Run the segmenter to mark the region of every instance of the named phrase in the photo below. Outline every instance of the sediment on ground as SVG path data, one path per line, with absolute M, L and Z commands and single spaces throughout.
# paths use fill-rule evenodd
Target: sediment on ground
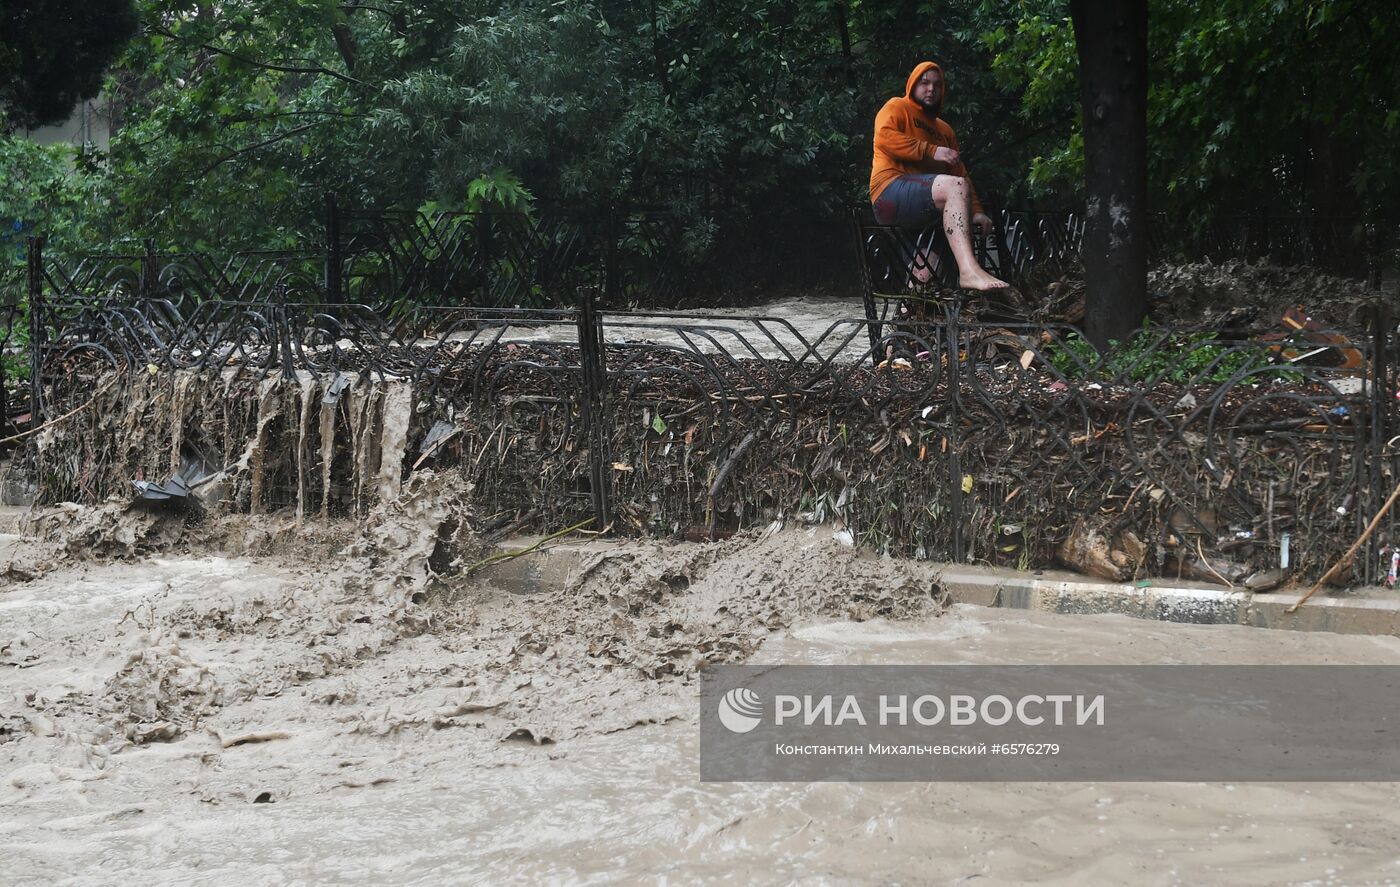
M 1389 464 L 1371 457 L 1372 397 L 1357 378 L 1348 390 L 1317 375 L 1242 375 L 1223 382 L 1064 381 L 1043 347 L 1033 361 L 995 338 L 968 350 L 965 370 L 956 380 L 939 360 L 913 358 L 890 366 L 721 358 L 661 348 L 608 346 L 609 394 L 604 408 L 584 402 L 579 349 L 565 344 L 435 347 L 398 355 L 403 377 L 378 369 L 287 377 L 240 365 L 212 370 L 72 371 L 56 389 L 72 399 L 98 392 L 92 406 L 36 436 L 26 456 L 40 503 L 124 501 L 175 490 L 155 505 L 219 514 L 287 515 L 299 532 L 314 537 L 329 520 L 368 515 L 422 471 L 456 470 L 471 484 L 480 533 L 551 532 L 581 524 L 596 532 L 600 490 L 614 534 L 711 540 L 742 530 L 829 522 L 857 547 L 903 556 L 1035 568 L 1061 563 L 1117 582 L 1158 575 L 1228 582 L 1319 575 L 1344 552 L 1359 530 L 1363 507 L 1385 497 Z
M 409 480 L 394 500 L 316 537 L 296 538 L 293 517 L 218 517 L 110 506 L 41 511 L 29 528 L 36 537 L 0 576 L 0 599 L 44 601 L 10 608 L 0 652 L 28 687 L 22 712 L 0 727 L 0 742 L 31 732 L 67 736 L 89 756 L 101 757 L 123 748 L 208 734 L 223 744 L 258 741 L 259 723 L 285 721 L 298 705 L 332 706 L 351 731 L 380 735 L 406 729 L 468 728 L 479 741 L 550 742 L 585 733 L 605 733 L 678 717 L 683 696 L 665 688 L 691 684 L 706 664 L 743 661 L 772 633 L 813 617 L 904 619 L 939 615 L 947 604 L 932 566 L 864 555 L 824 534 L 751 532 L 714 544 L 633 544 L 591 556 L 564 584 L 522 596 L 494 589 L 475 569 L 484 559 L 469 483 L 456 472 L 423 471 Z M 133 603 L 98 593 L 75 606 L 65 595 L 81 595 L 89 570 L 109 576 L 175 577 Z M 91 672 L 81 677 L 47 670 L 81 643 Z M 408 704 L 389 695 L 385 675 L 409 668 Z M 432 703 L 415 698 L 429 688 Z

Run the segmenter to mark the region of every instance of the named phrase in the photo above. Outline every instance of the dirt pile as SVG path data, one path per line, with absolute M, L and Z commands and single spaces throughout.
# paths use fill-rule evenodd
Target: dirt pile
M 32 710 L 103 755 L 137 745 L 211 732 L 221 737 L 259 731 L 286 715 L 285 704 L 327 706 L 348 734 L 386 735 L 412 729 L 468 728 L 485 741 L 522 740 L 539 744 L 577 735 L 606 733 L 683 716 L 673 684 L 689 685 L 705 664 L 744 660 L 773 632 L 814 616 L 903 619 L 939 614 L 946 604 L 933 566 L 870 557 L 818 531 L 751 532 L 712 545 L 610 544 L 589 555 L 564 585 L 521 597 L 492 587 L 489 569 L 470 573 L 489 547 L 477 536 L 471 485 L 454 471 L 413 474 L 390 505 L 377 507 L 365 521 L 329 525 L 263 516 L 209 516 L 202 520 L 119 507 L 61 510 L 44 527 L 53 551 L 88 555 L 83 562 L 49 563 L 49 577 L 18 578 L 0 593 L 22 592 L 27 582 L 63 585 L 65 571 L 103 571 L 107 560 L 137 571 L 152 561 L 179 575 L 134 603 L 115 601 L 93 655 L 95 673 L 84 690 L 33 700 Z M 82 625 L 37 625 L 13 654 L 38 663 L 78 643 Z M 406 705 L 391 687 L 406 667 L 419 676 L 432 701 Z M 279 581 L 243 581 L 227 557 L 276 568 Z M 212 563 L 192 572 L 180 564 L 203 557 Z
M 1278 325 L 1286 309 L 1300 304 L 1324 326 L 1358 330 L 1365 327 L 1364 305 L 1378 295 L 1359 281 L 1332 276 L 1310 266 L 1289 267 L 1232 260 L 1220 263 L 1162 264 L 1149 271 L 1148 290 L 1153 302 L 1152 316 L 1160 323 L 1202 324 L 1210 326 L 1229 316 L 1234 324 Z
M 24 533 L 47 542 L 51 556 L 43 562 L 130 560 L 158 553 L 216 550 L 228 555 L 273 556 L 323 562 L 331 556 L 365 558 L 370 567 L 394 568 L 398 572 L 424 573 L 430 558 L 474 552 L 468 503 L 471 486 L 456 472 L 421 471 L 405 482 L 402 494 L 385 505 L 376 506 L 363 521 L 350 519 L 332 521 L 304 518 L 287 509 L 271 514 L 238 514 L 185 506 L 178 500 L 151 502 L 119 496 L 91 508 L 73 503 L 38 508 L 25 522 Z M 451 567 L 450 559 L 436 563 L 439 568 Z
M 177 739 L 196 729 L 217 708 L 223 704 L 223 688 L 208 668 L 188 658 L 176 642 L 146 648 L 133 654 L 103 686 L 102 706 L 108 714 L 108 724 L 115 734 L 134 744 Z
M 1333 276 L 1309 266 L 1288 267 L 1235 259 L 1217 263 L 1158 263 L 1147 275 L 1151 319 L 1158 325 L 1212 328 L 1224 326 L 1272 329 L 1280 326 L 1285 310 L 1299 305 L 1324 327 L 1349 331 L 1366 329 L 1368 304 L 1380 297 L 1378 291 L 1367 289 L 1362 281 Z M 1083 324 L 1085 308 L 1085 286 L 1083 265 L 1076 260 L 1060 279 L 1030 289 L 1027 298 L 1032 307 L 1027 316 L 1034 321 Z
M 87 508 L 71 503 L 65 503 L 35 512 L 28 520 L 27 532 L 51 543 L 54 555 L 61 558 L 92 560 L 127 559 L 179 545 L 187 533 L 188 516 L 171 510 L 142 507 L 126 501 L 111 500 L 99 506 Z
M 396 500 L 373 511 L 362 527 L 350 524 L 322 530 L 302 543 L 265 539 L 266 522 L 233 516 L 207 522 L 196 536 L 195 546 L 254 538 L 254 547 L 301 574 L 293 587 L 276 596 L 260 596 L 248 601 L 190 603 L 164 614 L 158 622 L 165 632 L 195 632 L 228 640 L 252 636 L 294 647 L 245 674 L 230 691 L 244 700 L 351 669 L 402 641 L 430 631 L 436 615 L 426 604 L 429 589 L 440 580 L 438 570 L 451 572 L 457 559 L 477 552 L 469 503 L 471 488 L 456 472 L 425 472 L 412 477 Z
M 344 554 L 357 561 L 355 576 L 386 580 L 421 600 L 421 593 L 430 580 L 441 574 L 455 574 L 480 559 L 484 548 L 474 529 L 475 520 L 471 505 L 472 484 L 464 479 L 457 469 L 440 472 L 425 470 L 411 475 L 396 499 L 388 505 L 375 508 L 365 523 L 363 534 L 346 548 Z
M 579 735 L 608 733 L 683 716 L 670 685 L 689 685 L 705 664 L 745 660 L 768 635 L 802 620 L 823 616 L 898 619 L 940 614 L 947 603 L 932 567 L 863 556 L 833 540 L 797 532 L 775 535 L 749 534 L 711 545 L 624 545 L 589 555 L 564 586 L 525 596 L 503 594 L 489 587 L 490 570 L 478 574 L 489 584 L 433 576 L 422 600 L 426 636 L 454 657 L 467 657 L 473 663 L 463 699 L 400 719 L 378 719 L 359 728 L 378 734 L 414 725 L 486 727 L 501 739 L 545 743 Z
M 577 629 L 588 638 L 588 654 L 635 668 L 648 677 L 692 670 L 703 663 L 745 658 L 768 633 L 785 628 L 797 621 L 826 615 L 861 621 L 873 618 L 912 618 L 937 613 L 946 601 L 930 570 L 916 570 L 907 563 L 863 556 L 831 539 L 798 532 L 745 534 L 715 545 L 653 546 L 647 549 L 592 555 L 563 592 L 577 618 Z

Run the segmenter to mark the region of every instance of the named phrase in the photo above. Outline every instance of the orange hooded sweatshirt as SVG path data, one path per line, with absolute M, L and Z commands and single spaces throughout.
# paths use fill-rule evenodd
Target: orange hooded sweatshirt
M 921 76 L 930 69 L 943 70 L 936 63 L 925 61 L 916 66 L 907 81 L 904 96 L 890 98 L 876 116 L 874 131 L 874 154 L 869 188 L 872 204 L 889 183 L 901 175 L 915 173 L 940 173 L 964 177 L 968 181 L 972 213 L 983 213 L 984 209 L 963 163 L 950 164 L 933 159 L 937 147 L 948 147 L 958 151 L 958 143 L 954 131 L 944 120 L 930 116 L 912 97 L 912 90 Z M 944 102 L 947 94 L 945 83 Z

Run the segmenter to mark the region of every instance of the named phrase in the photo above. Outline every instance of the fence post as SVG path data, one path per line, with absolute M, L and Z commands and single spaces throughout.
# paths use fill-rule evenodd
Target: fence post
M 43 341 L 43 316 L 44 310 L 42 292 L 44 238 L 32 236 L 27 241 L 27 303 L 29 312 L 30 340 L 30 428 L 37 427 L 41 421 L 41 376 Z
M 273 347 L 278 348 L 283 379 L 290 382 L 296 380 L 296 370 L 292 342 L 291 322 L 285 304 L 279 304 L 272 307 L 271 316 L 275 343 Z
M 949 454 L 948 462 L 950 498 L 950 513 L 952 525 L 952 561 L 962 563 L 965 559 L 963 532 L 963 472 L 960 459 L 960 394 L 961 354 L 959 324 L 961 301 L 960 295 L 945 305 L 946 329 L 950 352 L 948 356 L 948 388 Z
M 340 218 L 336 198 L 333 193 L 326 193 L 325 198 L 325 222 L 326 254 L 324 274 L 324 284 L 327 302 L 337 304 L 343 302 L 342 283 L 342 271 L 343 267 Z
M 609 205 L 605 226 L 605 268 L 604 291 L 611 304 L 617 304 L 623 288 L 621 270 L 619 263 L 621 248 L 620 239 L 620 227 L 616 205 Z
M 1384 467 L 1386 445 L 1396 431 L 1394 424 L 1396 409 L 1394 389 L 1388 377 L 1387 354 L 1391 336 L 1390 315 L 1382 302 L 1372 304 L 1369 318 L 1373 360 L 1370 391 L 1371 433 L 1370 440 L 1370 483 L 1373 500 L 1368 508 L 1357 510 L 1369 513 L 1378 511 L 1387 496 Z M 1375 584 L 1381 577 L 1382 571 L 1378 563 L 1379 547 L 1377 536 L 1383 536 L 1392 547 L 1398 542 L 1389 530 L 1396 525 L 1392 518 L 1383 532 L 1372 536 L 1368 541 L 1364 554 L 1365 566 L 1361 572 L 1366 583 Z M 1390 480 L 1394 483 L 1398 479 L 1392 475 Z
M 595 522 L 594 530 L 603 530 L 610 525 L 610 457 L 608 451 L 608 408 L 606 392 L 606 373 L 602 339 L 602 327 L 596 304 L 596 296 L 592 288 L 584 288 L 580 293 L 580 304 L 577 319 L 580 358 L 584 395 L 581 403 L 583 426 L 589 451 L 590 486 Z
M 866 320 L 872 366 L 877 366 L 883 358 L 879 353 L 883 326 L 874 297 L 875 288 L 874 277 L 869 265 L 869 255 L 862 207 L 857 206 L 851 209 L 851 219 L 856 251 L 855 261 L 859 270 L 862 284 L 862 300 Z
M 155 239 L 149 237 L 144 239 L 144 252 L 139 288 L 139 294 L 141 298 L 155 298 L 155 289 L 159 274 L 155 249 Z
M 481 270 L 476 297 L 476 307 L 509 307 L 497 304 L 497 282 L 500 278 L 499 270 L 495 266 L 496 257 L 494 223 L 494 214 L 489 210 L 479 210 L 472 213 L 471 223 L 479 264 Z

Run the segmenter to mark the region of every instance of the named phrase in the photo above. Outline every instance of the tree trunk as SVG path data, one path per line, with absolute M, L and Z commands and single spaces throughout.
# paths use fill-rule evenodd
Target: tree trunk
M 846 84 L 848 88 L 853 90 L 857 87 L 853 66 L 851 45 L 845 2 L 836 2 L 833 6 L 842 53 Z
M 1309 239 L 1306 251 L 1300 250 L 1281 259 L 1286 263 L 1311 262 L 1335 274 L 1356 275 L 1365 264 L 1366 258 L 1362 244 L 1356 240 L 1354 227 L 1360 220 L 1357 196 L 1350 183 L 1351 176 L 1359 164 L 1354 139 L 1340 137 L 1335 125 L 1314 124 L 1307 127 L 1309 155 L 1305 167 L 1304 178 L 1311 217 L 1309 229 L 1303 232 Z
M 1146 314 L 1146 282 L 1148 249 L 1146 111 L 1148 77 L 1147 56 L 1147 0 L 1070 0 L 1079 63 L 1085 158 L 1086 226 L 1083 252 L 1087 285 L 1085 334 L 1097 345 L 1129 336 Z
M 353 76 L 356 72 L 357 49 L 355 41 L 348 22 L 344 20 L 344 14 L 342 13 L 342 20 L 333 24 L 331 29 L 338 51 L 346 66 L 347 73 Z
M 655 0 L 650 0 L 649 7 L 650 34 L 657 82 L 665 98 L 670 98 L 670 88 L 666 65 L 663 58 L 658 30 L 658 22 L 656 4 Z

